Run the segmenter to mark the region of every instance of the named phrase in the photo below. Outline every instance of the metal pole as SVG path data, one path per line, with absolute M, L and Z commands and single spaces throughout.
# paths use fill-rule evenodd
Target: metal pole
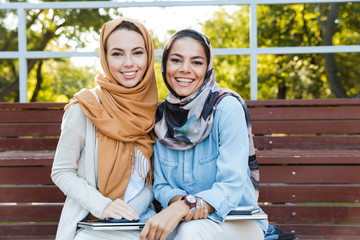
M 251 85 L 250 90 L 251 100 L 257 100 L 258 98 L 258 82 L 257 61 L 257 45 L 258 47 L 257 38 L 257 4 L 251 3 L 250 6 L 250 52 L 251 50 L 250 59 L 250 81 Z
M 19 24 L 18 22 L 18 40 L 19 62 L 19 101 L 24 103 L 28 102 L 27 95 L 27 80 L 28 76 L 27 71 L 27 60 L 26 56 L 27 48 L 26 27 L 26 10 L 23 8 L 17 8 Z

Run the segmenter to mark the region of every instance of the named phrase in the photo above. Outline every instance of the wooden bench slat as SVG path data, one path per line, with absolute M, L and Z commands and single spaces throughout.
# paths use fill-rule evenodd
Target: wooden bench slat
M 245 101 L 248 107 L 248 108 L 257 107 L 261 107 L 288 106 L 296 106 L 300 107 L 309 106 L 324 106 L 322 107 L 331 106 L 350 106 L 352 105 L 359 106 L 359 99 L 354 98 L 350 98 L 342 99 L 336 98 L 338 99 L 297 99 L 285 100 L 281 99 L 261 100 L 247 100 Z
M 53 160 L 55 155 L 55 151 L 47 152 L 26 152 L 20 151 L 22 152 L 0 152 L 0 166 L 42 166 L 40 165 L 47 166 L 52 166 Z
M 297 184 L 301 183 L 312 184 L 312 183 L 319 184 L 317 183 L 326 184 L 360 184 L 360 165 L 352 166 L 351 165 L 347 166 L 336 165 L 326 166 L 327 165 L 320 166 L 316 165 L 310 166 L 275 166 L 262 165 L 260 168 L 261 183 L 292 183 Z
M 55 238 L 55 234 L 53 235 L 13 235 L 7 236 L 9 235 L 1 236 L 0 235 L 0 239 L 13 240 L 54 240 Z
M 360 149 L 360 135 L 332 135 L 328 136 L 324 135 L 322 136 L 254 136 L 254 142 L 255 146 L 259 149 Z
M 268 214 L 270 222 L 281 223 L 360 223 L 360 206 L 350 205 L 261 205 L 261 208 Z
M 37 123 L 56 122 L 61 123 L 62 117 L 64 112 L 62 109 L 49 111 L 48 109 L 42 110 L 27 110 L 25 111 L 21 109 L 22 110 L 18 110 L 12 111 L 13 110 L 4 111 L 0 111 L 0 123 L 32 123 L 30 122 Z
M 58 109 L 63 109 L 66 104 L 66 103 L 45 102 L 40 102 L 22 103 L 14 103 L 0 102 L 0 109 L 7 109 L 5 110 L 12 109 L 47 109 L 51 110 Z
M 53 205 L 49 206 L 45 205 L 44 206 L 34 205 L 28 205 L 6 206 L 0 205 L 0 218 L 2 222 L 57 222 L 60 218 L 61 211 L 62 209 L 62 205 Z
M 21 123 L 19 124 L 0 124 L 0 136 L 14 137 L 21 136 L 59 136 L 61 131 L 61 128 L 60 124 L 56 123 L 31 123 L 27 124 L 25 123 Z
M 276 224 L 279 228 L 285 232 L 294 232 L 296 236 L 297 234 L 306 235 L 318 235 L 331 237 L 330 236 L 352 237 L 356 236 L 356 237 L 360 236 L 360 224 L 356 225 L 342 224 Z M 304 238 L 300 238 L 298 239 L 302 239 Z
M 0 138 L 0 152 L 3 151 L 38 151 L 55 150 L 59 140 L 59 138 L 48 137 L 46 138 Z
M 253 134 L 271 134 L 275 133 L 280 134 L 345 134 L 343 133 L 360 134 L 360 120 L 336 120 L 332 121 L 328 120 L 310 121 L 282 121 L 252 121 L 253 130 Z
M 345 120 L 352 119 L 360 119 L 360 108 L 357 106 L 340 106 L 318 107 L 314 107 L 310 106 L 308 107 L 301 107 L 301 111 L 299 111 L 299 107 L 270 107 L 265 110 L 264 108 L 249 108 L 250 115 L 252 121 L 265 120 L 302 120 L 322 120 L 326 115 L 326 119 L 330 119 L 337 120 L 341 119 Z
M 296 203 L 313 202 L 320 203 L 318 202 L 329 203 L 360 203 L 360 185 L 317 185 L 300 185 L 294 184 L 278 186 L 280 185 L 270 185 L 260 183 L 260 191 L 259 202 L 284 203 Z
M 272 164 L 324 164 L 328 165 L 335 164 L 342 164 L 340 165 L 349 164 L 358 164 L 360 161 L 360 150 L 315 150 L 311 149 L 301 150 L 284 150 L 281 149 L 277 150 L 257 150 L 256 153 L 259 165 Z
M 10 236 L 16 235 L 25 237 L 30 235 L 36 235 L 40 237 L 42 235 L 50 235 L 54 238 L 55 233 L 56 235 L 57 224 L 55 223 L 35 223 L 37 224 L 31 223 L 17 223 L 15 224 L 0 224 L 0 240 L 3 236 L 5 238 L 6 235 L 9 235 L 7 239 L 10 239 Z
M 51 166 L 47 166 L 43 167 L 4 167 L 0 168 L 0 184 L 48 184 L 53 185 L 53 183 L 50 177 L 51 170 Z
M 45 203 L 49 202 L 54 203 L 61 203 L 65 201 L 65 196 L 59 188 L 55 186 L 17 186 L 12 185 L 8 186 L 0 186 L 0 203 L 34 203 L 36 202 Z
M 346 236 L 340 235 L 342 236 L 337 235 L 339 236 L 319 235 L 300 235 L 300 238 L 298 239 L 305 240 L 358 240 L 358 236 Z

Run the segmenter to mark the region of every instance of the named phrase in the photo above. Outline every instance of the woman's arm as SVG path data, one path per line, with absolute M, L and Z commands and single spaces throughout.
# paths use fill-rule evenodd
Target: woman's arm
M 111 202 L 111 199 L 105 197 L 93 186 L 88 183 L 86 179 L 78 176 L 78 166 L 80 159 L 81 153 L 84 149 L 85 145 L 86 131 L 86 117 L 82 112 L 79 104 L 74 104 L 68 108 L 63 117 L 62 130 L 55 156 L 51 175 L 53 182 L 62 190 L 64 194 L 77 202 L 85 209 L 90 212 L 96 217 L 100 218 L 105 206 Z M 90 177 L 94 177 L 95 182 L 95 175 Z
M 159 153 L 161 146 L 157 146 L 162 144 L 157 141 L 155 146 L 154 147 L 154 182 L 153 189 L 155 198 L 159 201 L 162 207 L 165 208 L 169 205 L 173 198 L 177 196 L 182 196 L 188 193 L 182 189 L 178 188 L 174 188 L 174 187 L 170 185 L 166 178 L 166 174 L 164 174 L 164 169 L 160 160 Z
M 145 185 L 143 189 L 132 199 L 127 203 L 138 213 L 139 217 L 140 216 L 144 213 L 145 213 L 149 206 L 152 202 L 154 198 L 153 192 L 148 185 Z
M 217 221 L 223 221 L 228 212 L 238 206 L 244 192 L 246 182 L 249 178 L 248 171 L 249 140 L 244 111 L 240 102 L 234 97 L 227 96 L 219 104 L 215 114 L 214 124 L 213 127 L 218 129 L 218 138 L 219 154 L 216 160 L 216 165 L 217 169 L 216 174 L 216 182 L 212 185 L 211 189 L 205 190 L 196 194 L 195 195 L 214 207 L 216 211 L 216 215 L 210 215 L 210 218 Z

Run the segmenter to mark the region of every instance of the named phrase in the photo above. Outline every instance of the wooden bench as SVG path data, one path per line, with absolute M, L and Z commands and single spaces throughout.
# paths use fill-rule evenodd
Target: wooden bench
M 270 222 L 287 232 L 293 232 L 301 239 L 339 239 L 350 240 L 359 239 L 360 229 L 360 99 L 331 99 L 327 100 L 284 100 L 246 101 L 252 118 L 254 138 L 260 169 L 260 198 L 261 206 L 269 215 Z M 0 103 L 0 239 L 54 239 L 55 234 L 64 196 L 53 184 L 50 177 L 51 167 L 59 134 L 64 104 L 50 103 Z
M 260 170 L 260 198 L 261 206 L 268 215 L 271 222 L 286 232 L 293 232 L 302 239 L 360 239 L 360 103 L 360 99 L 330 99 L 326 100 L 287 100 L 247 101 L 252 121 L 254 138 Z
M 62 118 L 64 104 L 50 103 L 0 103 L 0 239 L 54 239 L 62 205 L 65 199 L 63 194 L 52 182 L 50 176 L 53 159 L 60 132 L 60 126 Z

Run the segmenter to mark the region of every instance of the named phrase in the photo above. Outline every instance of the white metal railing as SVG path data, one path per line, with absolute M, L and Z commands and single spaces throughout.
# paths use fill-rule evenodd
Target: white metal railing
M 113 1 L 105 2 L 101 1 L 83 2 L 78 1 L 70 2 L 53 2 L 31 3 L 16 2 L 4 3 L 0 4 L 0 9 L 16 9 L 18 17 L 18 51 L 0 52 L 0 59 L 19 59 L 19 88 L 20 102 L 27 102 L 27 59 L 46 58 L 95 57 L 99 56 L 99 52 L 61 52 L 27 51 L 26 27 L 26 9 L 54 9 L 111 8 L 152 7 L 209 6 L 242 5 L 249 5 L 250 11 L 250 48 L 230 48 L 226 49 L 222 48 L 214 49 L 214 55 L 250 55 L 250 65 L 251 99 L 256 101 L 258 93 L 257 82 L 258 84 L 257 61 L 257 56 L 263 54 L 293 54 L 318 53 L 360 52 L 360 45 L 342 46 L 287 47 L 277 47 L 259 48 L 257 42 L 257 5 L 291 4 L 314 3 L 333 3 L 331 2 L 346 3 L 350 1 L 342 0 L 250 0 L 200 0 L 196 1 L 162 1 L 140 2 L 121 2 Z M 160 56 L 163 50 L 155 50 L 155 55 Z M 360 0 L 353 0 L 352 2 L 360 2 Z

